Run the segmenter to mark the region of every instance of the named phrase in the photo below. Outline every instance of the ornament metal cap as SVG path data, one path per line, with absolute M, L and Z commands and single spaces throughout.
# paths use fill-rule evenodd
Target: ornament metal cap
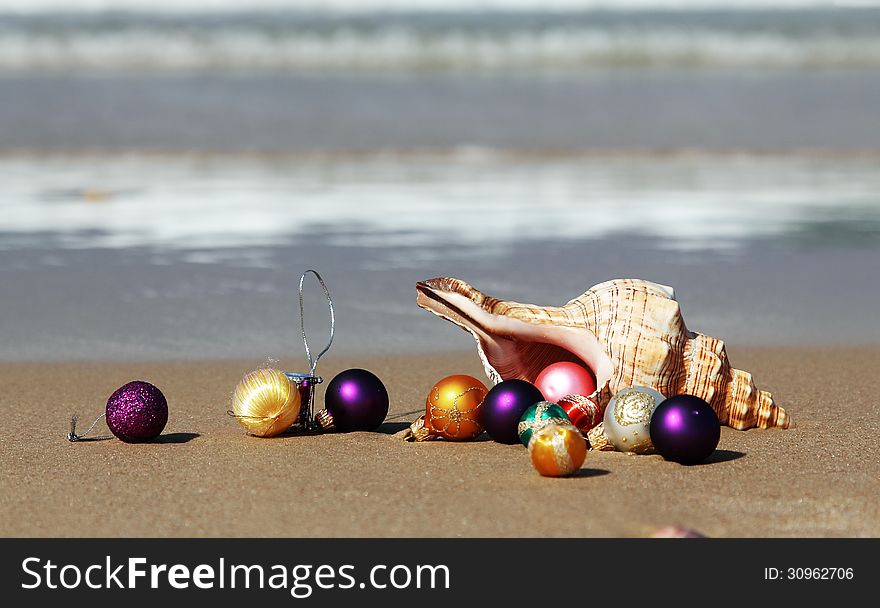
M 331 431 L 336 429 L 335 422 L 332 415 L 327 409 L 321 409 L 315 416 L 315 420 L 323 431 Z
M 294 387 L 300 393 L 301 403 L 300 414 L 296 423 L 291 427 L 290 431 L 305 432 L 313 432 L 319 429 L 312 416 L 316 385 L 323 383 L 323 378 L 309 373 L 288 372 L 284 372 L 286 376 Z

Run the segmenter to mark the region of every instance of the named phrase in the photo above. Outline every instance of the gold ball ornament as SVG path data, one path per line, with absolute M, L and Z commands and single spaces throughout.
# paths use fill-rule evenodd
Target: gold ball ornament
M 571 424 L 549 424 L 534 432 L 528 447 L 533 466 L 542 476 L 557 477 L 570 475 L 580 469 L 585 459 L 587 452 L 587 444 L 580 431 Z
M 478 417 L 479 409 L 488 391 L 487 387 L 477 379 L 468 375 L 459 374 L 445 377 L 433 386 L 426 399 L 426 412 L 424 420 L 424 427 L 431 434 L 453 441 L 463 441 L 472 439 L 484 432 Z
M 297 421 L 301 406 L 300 393 L 283 372 L 268 368 L 253 371 L 245 375 L 236 386 L 232 401 L 232 413 L 243 427 L 251 434 L 262 437 L 270 437 L 278 435 L 286 431 Z

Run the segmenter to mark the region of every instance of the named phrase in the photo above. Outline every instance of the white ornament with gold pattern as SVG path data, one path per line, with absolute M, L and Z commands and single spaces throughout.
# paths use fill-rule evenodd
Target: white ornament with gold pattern
M 665 398 L 662 394 L 652 388 L 644 387 L 631 387 L 619 391 L 609 402 L 604 415 L 603 425 L 604 434 L 615 448 L 620 451 L 641 454 L 649 453 L 653 451 L 649 428 L 651 417 L 654 410 Z

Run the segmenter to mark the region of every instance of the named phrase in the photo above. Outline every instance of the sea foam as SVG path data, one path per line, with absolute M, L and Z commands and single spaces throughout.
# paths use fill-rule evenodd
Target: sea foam
M 618 67 L 727 68 L 880 67 L 880 8 L 844 10 L 809 9 L 785 11 L 591 11 L 413 12 L 252 11 L 245 13 L 206 12 L 192 13 L 134 12 L 0 13 L 0 72 L 63 71 L 153 71 L 157 72 L 278 70 L 285 71 L 408 71 L 563 70 Z

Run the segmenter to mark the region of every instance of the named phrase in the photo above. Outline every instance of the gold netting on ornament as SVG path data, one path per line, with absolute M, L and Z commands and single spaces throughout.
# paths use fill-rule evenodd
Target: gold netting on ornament
M 461 411 L 459 408 L 459 400 L 470 392 L 477 391 L 483 392 L 485 398 L 485 390 L 480 387 L 470 387 L 455 397 L 451 409 L 444 409 L 431 404 L 429 410 L 431 421 L 431 426 L 435 432 L 453 436 L 457 436 L 461 431 L 461 425 L 462 421 L 469 421 L 480 427 L 478 420 L 471 416 L 474 413 L 479 409 L 479 406 L 468 411 Z M 439 389 L 435 387 L 436 393 L 432 395 L 431 401 L 439 401 Z M 445 426 L 440 427 L 434 422 L 438 420 L 446 420 Z M 455 432 L 450 432 L 449 429 L 452 424 L 455 424 Z

